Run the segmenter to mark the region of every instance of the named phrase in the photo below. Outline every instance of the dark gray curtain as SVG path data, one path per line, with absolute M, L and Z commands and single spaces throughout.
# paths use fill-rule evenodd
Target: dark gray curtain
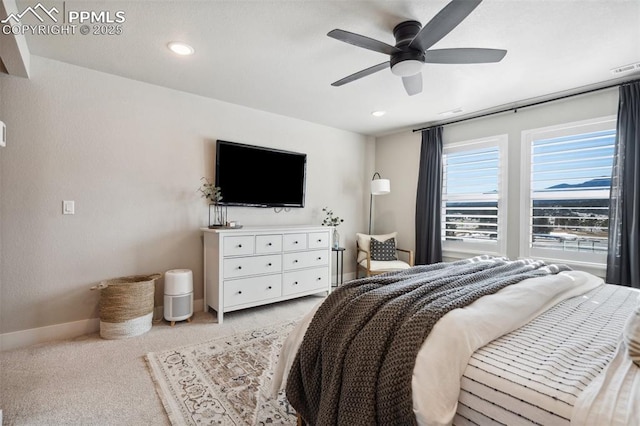
M 640 288 L 640 82 L 635 82 L 623 85 L 619 89 L 619 100 L 617 122 L 616 145 L 612 178 L 609 223 L 609 241 L 606 279 L 608 283 L 617 284 Z
M 442 154 L 443 150 L 442 133 L 442 126 L 423 130 L 422 135 L 419 172 L 417 189 L 415 222 L 416 240 L 415 264 L 430 264 L 442 261 L 441 226 L 441 199 L 442 177 Z

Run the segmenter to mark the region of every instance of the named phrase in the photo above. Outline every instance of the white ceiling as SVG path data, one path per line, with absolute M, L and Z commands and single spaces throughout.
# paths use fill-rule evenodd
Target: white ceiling
M 344 0 L 198 1 L 47 1 L 42 4 L 63 6 L 65 10 L 124 11 L 127 20 L 122 24 L 123 34 L 109 36 L 87 35 L 27 35 L 28 48 L 32 54 L 257 109 L 368 135 L 380 135 L 458 117 L 442 117 L 441 112 L 462 108 L 460 116 L 579 89 L 603 86 L 609 82 L 633 78 L 634 74 L 615 77 L 609 69 L 640 61 L 640 0 L 485 0 L 457 27 L 432 48 L 477 47 L 507 49 L 508 53 L 500 63 L 464 65 L 425 65 L 422 70 L 424 90 L 411 98 L 406 94 L 400 78 L 385 70 L 340 87 L 331 87 L 331 83 L 357 71 L 388 60 L 388 56 L 344 43 L 328 37 L 327 32 L 337 28 L 361 34 L 394 45 L 392 29 L 399 22 L 410 19 L 426 23 L 449 1 L 348 1 Z M 168 51 L 165 44 L 174 40 L 189 42 L 197 51 L 192 57 L 177 57 Z M 384 110 L 388 113 L 379 119 L 370 115 L 373 110 Z M 21 10 L 37 1 L 19 1 L 16 6 Z

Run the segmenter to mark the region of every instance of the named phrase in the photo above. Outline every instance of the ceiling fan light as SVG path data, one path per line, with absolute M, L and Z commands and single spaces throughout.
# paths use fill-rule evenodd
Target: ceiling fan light
M 409 59 L 397 63 L 393 65 L 391 69 L 392 73 L 398 76 L 405 77 L 412 76 L 420 72 L 423 64 L 420 60 Z

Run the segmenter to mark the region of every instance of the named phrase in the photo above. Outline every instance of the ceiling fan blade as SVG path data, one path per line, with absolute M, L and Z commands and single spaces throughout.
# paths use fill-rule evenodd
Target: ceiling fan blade
M 329 37 L 360 47 L 389 55 L 401 52 L 401 50 L 395 47 L 380 41 L 365 36 L 338 29 L 334 29 L 327 34 Z
M 453 0 L 447 5 L 441 11 L 424 26 L 411 42 L 408 47 L 422 51 L 427 50 L 451 31 L 459 24 L 480 4 L 482 0 Z
M 390 62 L 389 61 L 376 65 L 360 71 L 346 77 L 331 84 L 333 86 L 341 86 L 345 84 L 361 78 L 382 70 L 390 66 Z
M 441 49 L 427 50 L 425 53 L 425 63 L 454 64 L 488 63 L 497 62 L 501 61 L 508 51 L 500 49 L 470 48 L 453 48 L 451 49 Z
M 422 88 L 423 82 L 421 72 L 412 76 L 402 77 L 403 84 L 408 95 L 411 96 L 418 94 L 422 92 Z

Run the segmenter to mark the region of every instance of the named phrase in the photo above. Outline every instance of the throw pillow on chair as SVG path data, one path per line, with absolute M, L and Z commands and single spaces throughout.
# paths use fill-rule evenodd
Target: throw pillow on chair
M 391 238 L 383 242 L 379 241 L 375 238 L 371 238 L 370 250 L 371 260 L 382 261 L 388 261 L 397 260 L 395 239 Z

